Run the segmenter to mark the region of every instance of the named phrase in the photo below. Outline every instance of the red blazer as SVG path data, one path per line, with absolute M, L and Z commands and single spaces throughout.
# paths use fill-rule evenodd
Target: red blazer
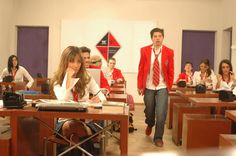
M 188 76 L 187 74 L 183 72 L 184 73 L 180 73 L 178 78 L 176 82 L 177 83 L 180 81 L 178 80 L 183 80 L 184 79 L 187 83 L 189 81 Z
M 104 75 L 101 69 L 100 74 L 100 88 L 105 88 L 109 91 L 110 91 L 110 87 L 107 80 Z M 96 66 L 90 65 L 89 68 L 93 68 L 100 69 L 100 68 Z
M 162 55 L 161 62 L 162 74 L 164 78 L 168 91 L 170 91 L 173 83 L 174 75 L 174 54 L 173 50 L 163 45 L 162 48 Z M 146 85 L 147 77 L 150 71 L 151 59 L 152 45 L 151 45 L 141 48 L 140 57 L 141 55 L 140 59 L 138 73 L 138 89 L 142 89 L 144 94 L 144 92 Z
M 122 71 L 116 68 L 114 68 L 112 74 L 113 81 L 114 80 L 116 80 L 120 78 L 124 81 L 124 78 L 121 72 Z

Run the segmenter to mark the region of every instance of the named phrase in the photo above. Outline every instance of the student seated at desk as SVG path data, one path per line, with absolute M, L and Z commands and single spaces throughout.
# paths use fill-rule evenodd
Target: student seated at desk
M 116 68 L 115 67 L 116 63 L 116 59 L 114 58 L 110 58 L 108 61 L 108 63 L 107 67 L 104 71 L 104 74 L 110 85 L 114 83 L 120 83 L 124 81 L 125 81 L 125 80 L 121 72 L 122 71 Z
M 92 55 L 90 59 L 91 59 L 91 65 L 94 66 L 95 66 L 101 69 L 102 64 L 102 60 L 100 56 L 96 55 Z
M 226 59 L 225 59 L 221 61 L 219 65 L 219 71 L 217 76 L 217 80 L 215 84 L 213 84 L 213 88 L 219 90 L 233 90 L 235 88 L 236 84 L 236 78 L 234 72 L 233 74 L 233 69 L 232 65 L 230 61 Z
M 23 82 L 25 77 L 28 81 L 28 83 L 26 85 L 26 89 L 32 88 L 30 87 L 32 86 L 34 81 L 33 79 L 25 68 L 19 65 L 19 62 L 17 56 L 13 55 L 11 55 L 8 59 L 8 67 L 3 70 L 0 79 L 1 77 L 1 81 L 4 77 L 8 76 L 12 76 L 13 77 L 13 81 L 16 82 Z
M 184 72 L 180 73 L 178 78 L 176 82 L 177 83 L 181 80 L 185 80 L 187 84 L 192 85 L 193 81 L 193 73 L 192 69 L 193 71 L 193 66 L 191 62 L 186 62 L 184 68 Z
M 201 61 L 199 66 L 200 70 L 201 71 L 195 71 L 193 77 L 193 84 L 194 86 L 200 84 L 205 84 L 208 89 L 212 89 L 214 81 L 216 80 L 215 75 L 213 71 L 213 70 L 210 69 L 210 64 L 208 59 L 205 59 Z
M 68 46 L 63 52 L 61 57 L 59 66 L 57 71 L 52 79 L 53 89 L 58 100 L 64 100 L 85 101 L 89 100 L 89 92 L 96 96 L 90 99 L 93 102 L 102 102 L 107 100 L 100 90 L 99 86 L 96 83 L 93 77 L 87 73 L 83 59 L 80 52 L 80 48 L 73 46 Z M 92 123 L 85 123 L 78 119 L 64 119 L 60 118 L 56 128 L 59 133 L 71 140 L 75 142 L 79 142 L 81 137 L 91 134 L 91 129 L 90 127 Z M 86 131 L 82 131 L 85 127 Z
M 84 61 L 85 67 L 86 68 L 97 68 L 101 69 L 98 67 L 93 65 L 91 65 L 90 55 L 91 51 L 89 48 L 82 46 L 84 47 L 80 47 L 81 53 L 82 56 Z M 101 70 L 100 75 L 101 73 L 100 80 L 100 88 L 103 90 L 101 91 L 105 94 L 108 94 L 110 91 L 110 87 L 106 78 L 105 78 L 103 73 L 102 70 Z

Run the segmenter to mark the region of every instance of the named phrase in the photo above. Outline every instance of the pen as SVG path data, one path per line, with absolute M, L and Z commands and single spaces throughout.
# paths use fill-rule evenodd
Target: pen
M 100 90 L 93 96 L 97 96 L 98 94 L 101 90 Z

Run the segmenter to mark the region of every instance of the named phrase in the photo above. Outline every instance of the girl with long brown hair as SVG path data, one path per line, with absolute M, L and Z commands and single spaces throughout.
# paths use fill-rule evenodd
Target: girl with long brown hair
M 232 90 L 236 85 L 236 78 L 234 72 L 233 74 L 233 69 L 232 65 L 230 61 L 226 59 L 225 59 L 221 61 L 219 65 L 219 72 L 217 76 L 217 83 L 215 85 L 215 89 L 219 89 Z
M 89 92 L 96 96 L 90 99 L 91 101 L 96 103 L 106 101 L 105 97 L 101 92 L 99 87 L 92 76 L 87 72 L 85 68 L 83 59 L 80 53 L 80 49 L 75 46 L 69 46 L 62 53 L 58 69 L 55 74 L 52 80 L 52 84 L 54 92 L 58 100 L 88 101 L 89 99 Z M 78 119 L 70 119 L 60 118 L 56 125 L 56 131 L 57 131 L 67 138 L 76 143 L 80 141 L 82 138 L 92 134 L 93 130 L 92 128 L 93 122 L 85 122 Z M 91 150 L 88 152 L 92 152 Z M 91 147 L 88 148 L 91 149 Z

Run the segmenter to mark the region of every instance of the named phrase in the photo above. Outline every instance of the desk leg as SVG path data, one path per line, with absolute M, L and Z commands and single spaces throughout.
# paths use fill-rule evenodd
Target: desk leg
M 121 154 L 119 155 L 123 156 L 127 156 L 128 154 L 128 116 L 124 117 L 120 122 L 120 146 Z
M 38 156 L 39 154 L 39 123 L 34 118 L 28 117 L 11 116 L 10 122 L 11 120 L 12 138 L 12 155 L 15 156 Z
M 11 142 L 11 148 L 12 156 L 17 156 L 18 154 L 18 148 L 17 144 L 18 140 L 18 118 L 14 116 L 12 116 L 10 117 L 11 133 L 12 137 Z

